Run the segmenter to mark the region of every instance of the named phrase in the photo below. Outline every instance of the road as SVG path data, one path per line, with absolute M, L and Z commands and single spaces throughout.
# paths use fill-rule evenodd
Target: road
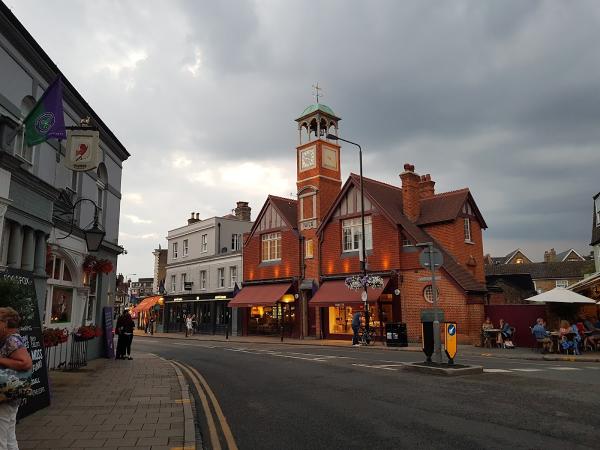
M 189 341 L 173 339 L 135 338 L 134 350 L 154 353 L 195 368 L 204 378 L 216 397 L 239 449 L 388 449 L 411 448 L 598 448 L 598 431 L 600 424 L 600 364 L 513 360 L 472 356 L 458 363 L 484 365 L 484 374 L 452 378 L 421 374 L 402 370 L 403 363 L 424 360 L 420 353 L 387 351 L 383 349 L 272 345 Z M 205 413 L 197 400 L 197 413 L 205 448 L 216 448 L 210 442 Z M 223 448 L 228 448 L 222 437 Z

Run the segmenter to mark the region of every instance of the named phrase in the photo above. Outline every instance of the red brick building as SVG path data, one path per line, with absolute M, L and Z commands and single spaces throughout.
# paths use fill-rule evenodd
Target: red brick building
M 360 178 L 352 173 L 342 187 L 340 164 L 340 146 L 326 138 L 327 133 L 337 134 L 339 119 L 326 105 L 316 104 L 307 108 L 297 121 L 300 137 L 297 153 L 297 200 L 269 196 L 244 244 L 244 288 L 229 305 L 244 308 L 244 331 L 250 333 L 274 333 L 282 323 L 289 336 L 337 337 L 351 333 L 350 321 L 354 309 L 362 307 L 360 293 L 346 289 L 344 280 L 348 275 L 360 273 L 359 251 L 361 247 L 360 200 Z M 483 315 L 485 284 L 482 231 L 487 226 L 468 189 L 436 194 L 435 183 L 429 175 L 419 176 L 408 163 L 400 175 L 399 187 L 364 178 L 365 237 L 367 270 L 384 278 L 384 289 L 368 289 L 371 314 L 375 326 L 381 329 L 386 321 L 407 322 L 409 339 L 416 341 L 420 336 L 420 311 L 431 306 L 431 274 L 419 265 L 417 243 L 432 242 L 443 253 L 444 263 L 436 276 L 440 304 L 448 320 L 457 321 L 461 336 L 478 341 Z

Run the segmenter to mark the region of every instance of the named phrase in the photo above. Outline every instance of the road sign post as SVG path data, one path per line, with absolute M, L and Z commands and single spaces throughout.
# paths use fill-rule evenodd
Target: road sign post
M 457 330 L 456 323 L 450 322 L 445 323 L 445 351 L 448 358 L 448 364 L 454 364 L 454 359 L 456 355 L 457 351 Z
M 426 247 L 418 257 L 422 267 L 431 269 L 432 285 L 432 299 L 434 309 L 437 309 L 437 293 L 435 267 L 441 267 L 443 263 L 443 256 L 440 250 L 434 248 L 432 242 L 426 242 L 428 243 L 417 244 L 417 246 Z M 437 316 L 433 320 L 434 354 L 434 362 L 441 364 L 442 362 L 441 341 L 440 326 L 440 322 Z

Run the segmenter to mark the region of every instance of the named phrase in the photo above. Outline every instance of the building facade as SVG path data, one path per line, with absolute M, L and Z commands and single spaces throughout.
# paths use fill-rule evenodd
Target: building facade
M 165 305 L 164 332 L 184 330 L 184 315 L 195 315 L 197 330 L 204 333 L 225 334 L 227 325 L 231 323 L 232 331 L 237 332 L 237 315 L 230 317 L 227 305 L 240 288 L 242 273 L 242 237 L 252 226 L 250 214 L 251 210 L 247 202 L 238 202 L 234 215 L 210 218 L 201 220 L 198 213 L 193 213 L 186 226 L 168 231 L 167 264 L 166 263 L 164 303 Z
M 60 74 L 60 70 L 4 4 L 0 3 L 0 137 L 0 267 L 33 273 L 42 322 L 46 326 L 73 329 L 85 324 L 102 324 L 102 307 L 114 305 L 116 286 L 115 271 L 118 255 L 124 250 L 118 243 L 122 164 L 131 155 L 71 83 L 62 76 L 65 126 L 77 126 L 85 117 L 100 133 L 101 162 L 97 170 L 83 173 L 73 172 L 65 167 L 65 144 L 52 140 L 28 148 L 19 124 L 32 109 L 50 83 Z M 100 226 L 106 233 L 102 246 L 93 255 L 88 252 L 83 232 L 93 220 L 95 208 L 91 202 L 81 202 L 76 208 L 72 207 L 79 199 L 90 199 L 98 205 Z M 100 339 L 90 344 L 89 356 L 93 357 L 101 351 Z M 97 261 L 103 262 L 101 271 L 91 269 Z
M 244 242 L 244 288 L 229 305 L 240 308 L 244 334 L 281 334 L 292 336 L 340 337 L 351 333 L 350 322 L 353 311 L 364 307 L 360 293 L 346 288 L 344 278 L 361 273 L 361 184 L 359 176 L 352 174 L 342 187 L 340 160 L 341 147 L 328 134 L 337 135 L 340 119 L 327 105 L 315 104 L 305 109 L 297 120 L 300 140 L 296 149 L 297 194 L 295 200 L 269 196 Z M 420 311 L 431 306 L 431 276 L 418 262 L 418 243 L 432 242 L 443 254 L 445 263 L 437 274 L 440 305 L 446 312 L 446 318 L 457 322 L 465 339 L 479 339 L 485 292 L 482 231 L 487 227 L 469 189 L 439 194 L 435 193 L 434 182 L 429 175 L 419 176 L 408 163 L 400 177 L 402 186 L 395 186 L 364 178 L 365 241 L 367 269 L 370 273 L 380 275 L 384 281 L 382 289 L 368 289 L 368 299 L 374 326 L 382 330 L 385 322 L 406 322 L 410 340 L 418 340 L 420 333 Z

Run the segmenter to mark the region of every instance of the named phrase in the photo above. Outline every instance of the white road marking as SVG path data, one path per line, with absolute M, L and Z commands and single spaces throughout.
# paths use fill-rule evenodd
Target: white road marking
M 512 371 L 505 369 L 484 368 L 483 371 L 483 372 L 492 373 L 509 373 Z
M 397 371 L 398 369 L 393 367 L 399 367 L 403 365 L 389 366 L 391 365 L 372 365 L 364 364 L 354 363 L 351 365 L 355 366 L 369 368 L 370 368 L 393 371 Z
M 600 370 L 600 367 L 589 366 L 585 366 L 586 369 Z
M 557 370 L 581 370 L 580 368 L 570 367 L 562 366 L 559 366 L 555 367 L 548 367 L 548 369 Z
M 511 371 L 530 372 L 539 372 L 543 370 L 544 369 L 530 368 L 512 368 Z
M 173 343 L 173 345 L 186 346 L 191 346 L 203 348 L 217 348 L 216 346 L 206 345 L 197 344 L 189 343 L 181 343 L 175 342 L 177 343 Z

